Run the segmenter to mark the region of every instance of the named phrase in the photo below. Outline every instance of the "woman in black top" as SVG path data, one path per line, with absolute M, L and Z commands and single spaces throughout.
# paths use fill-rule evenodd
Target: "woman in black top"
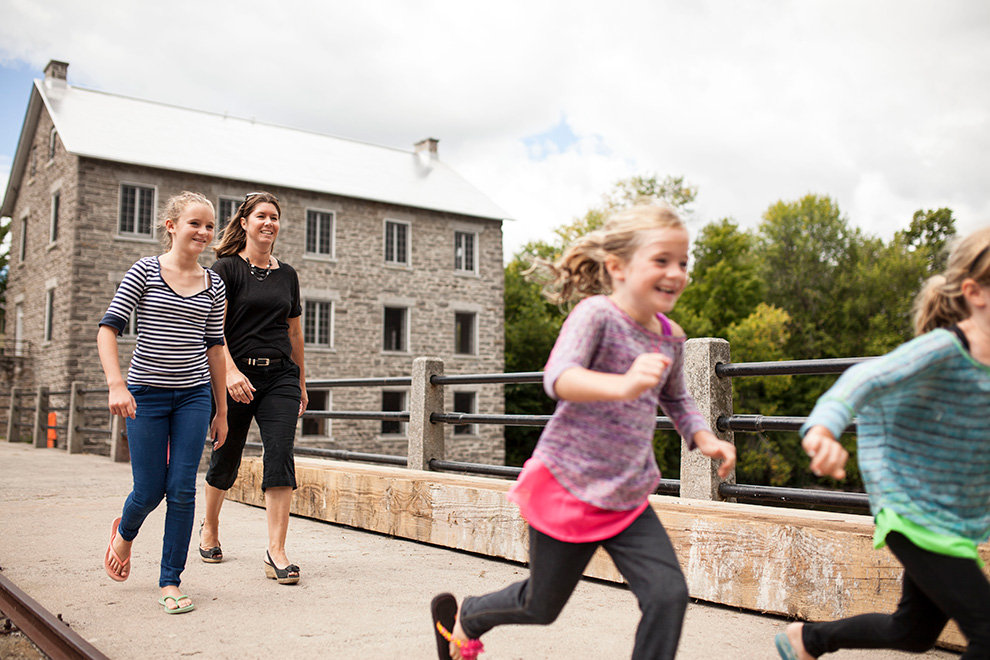
M 264 449 L 264 470 L 262 486 L 265 496 L 269 537 L 264 563 L 267 576 L 287 585 L 299 581 L 299 567 L 289 562 L 285 548 L 291 498 L 296 485 L 293 458 L 293 445 L 297 419 L 304 412 L 308 399 L 305 387 L 304 353 L 299 283 L 296 272 L 287 264 L 274 258 L 271 252 L 279 230 L 280 207 L 276 196 L 262 192 L 247 195 L 224 231 L 220 244 L 215 249 L 218 259 L 212 266 L 226 284 L 225 355 L 227 372 L 228 416 L 228 441 L 212 453 L 205 489 L 206 513 L 201 532 L 200 553 L 204 562 L 219 563 L 223 557 L 218 536 L 219 514 L 226 492 L 236 480 L 242 453 L 252 419 L 258 424 Z

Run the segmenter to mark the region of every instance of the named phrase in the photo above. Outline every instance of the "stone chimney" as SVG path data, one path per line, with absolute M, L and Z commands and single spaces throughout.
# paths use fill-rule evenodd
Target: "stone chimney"
M 68 63 L 55 60 L 50 60 L 44 71 L 45 75 L 45 82 L 48 87 L 57 86 L 65 86 L 67 79 L 67 75 Z
M 427 156 L 431 159 L 436 159 L 438 156 L 438 144 L 439 140 L 435 138 L 426 138 L 414 144 L 416 154 L 421 154 L 421 157 Z

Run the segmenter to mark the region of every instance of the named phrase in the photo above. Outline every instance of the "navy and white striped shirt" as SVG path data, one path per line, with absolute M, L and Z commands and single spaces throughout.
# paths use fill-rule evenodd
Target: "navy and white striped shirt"
M 204 285 L 209 282 L 208 288 L 189 297 L 178 295 L 162 278 L 159 257 L 147 257 L 139 260 L 127 271 L 100 324 L 112 327 L 121 335 L 133 311 L 137 310 L 137 340 L 127 375 L 127 385 L 146 385 L 170 388 L 186 388 L 211 382 L 205 349 L 224 343 L 223 334 L 225 287 L 221 278 L 213 270 L 205 269 Z

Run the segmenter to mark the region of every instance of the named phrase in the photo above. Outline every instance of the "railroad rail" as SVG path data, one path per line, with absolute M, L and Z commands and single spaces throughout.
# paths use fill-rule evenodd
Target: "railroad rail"
M 44 608 L 0 573 L 0 610 L 8 618 L 45 654 L 52 660 L 109 660 L 109 658 L 71 629 L 69 625 Z

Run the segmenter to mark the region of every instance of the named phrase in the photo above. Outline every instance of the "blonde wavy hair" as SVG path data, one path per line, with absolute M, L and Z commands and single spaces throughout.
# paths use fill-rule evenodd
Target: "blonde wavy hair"
M 914 305 L 914 329 L 917 336 L 937 328 L 944 328 L 968 318 L 971 314 L 962 292 L 962 285 L 965 280 L 972 279 L 982 286 L 990 286 L 990 227 L 984 227 L 954 242 L 950 253 L 945 271 L 928 279 L 916 298 Z
M 538 278 L 544 282 L 544 296 L 554 304 L 565 304 L 592 295 L 612 293 L 612 282 L 605 265 L 607 256 L 613 256 L 624 263 L 629 261 L 637 249 L 641 246 L 648 231 L 673 228 L 687 231 L 683 222 L 675 210 L 667 205 L 652 204 L 632 206 L 611 216 L 601 228 L 576 239 L 556 261 L 537 260 L 529 272 L 538 272 Z

